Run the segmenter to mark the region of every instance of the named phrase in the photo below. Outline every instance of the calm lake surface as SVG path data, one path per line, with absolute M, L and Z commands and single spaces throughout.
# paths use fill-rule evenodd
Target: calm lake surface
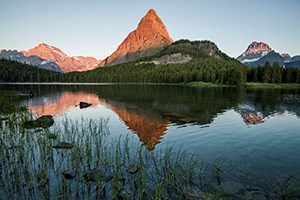
M 21 104 L 25 106 L 38 117 L 44 115 L 54 115 L 55 125 L 66 118 L 78 121 L 85 119 L 97 119 L 101 118 L 108 119 L 108 125 L 111 136 L 116 139 L 122 135 L 129 135 L 133 140 L 133 146 L 145 145 L 149 151 L 163 151 L 167 148 L 172 147 L 176 150 L 182 149 L 195 154 L 194 158 L 210 163 L 218 161 L 225 164 L 227 172 L 226 176 L 235 181 L 244 183 L 257 181 L 257 185 L 287 178 L 294 175 L 293 182 L 300 184 L 300 90 L 270 89 L 247 89 L 225 88 L 197 88 L 185 86 L 159 85 L 44 85 L 0 85 L 0 90 L 34 91 L 36 97 L 22 100 Z M 92 106 L 81 110 L 78 105 L 80 101 L 92 103 Z

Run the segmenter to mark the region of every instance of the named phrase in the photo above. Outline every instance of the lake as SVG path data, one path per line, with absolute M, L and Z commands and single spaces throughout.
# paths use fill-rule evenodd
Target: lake
M 53 115 L 55 123 L 50 129 L 61 126 L 61 122 L 67 119 L 80 123 L 87 119 L 106 119 L 111 141 L 126 135 L 132 140 L 131 144 L 133 148 L 145 147 L 149 153 L 163 152 L 171 147 L 175 152 L 183 150 L 189 154 L 194 154 L 193 158 L 212 166 L 216 163 L 221 163 L 223 168 L 222 177 L 223 181 L 229 181 L 233 184 L 238 183 L 243 185 L 241 190 L 246 191 L 250 188 L 259 188 L 264 191 L 273 184 L 287 179 L 292 176 L 291 184 L 300 184 L 300 90 L 272 89 L 250 89 L 203 87 L 194 87 L 175 85 L 140 85 L 130 84 L 124 85 L 120 84 L 96 85 L 32 85 L 0 85 L 0 90 L 13 90 L 21 92 L 32 91 L 36 94 L 33 98 L 25 98 L 19 103 L 24 106 L 37 117 L 44 115 Z M 87 102 L 93 104 L 89 107 L 81 110 L 78 106 L 79 102 Z

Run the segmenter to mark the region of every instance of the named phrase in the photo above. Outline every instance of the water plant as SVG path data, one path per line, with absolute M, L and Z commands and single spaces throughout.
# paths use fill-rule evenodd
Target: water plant
M 116 139 L 111 136 L 108 119 L 100 118 L 96 120 L 84 119 L 73 121 L 67 118 L 61 121 L 55 121 L 55 126 L 40 128 L 25 129 L 22 123 L 35 117 L 30 113 L 20 111 L 6 115 L 8 119 L 1 122 L 0 131 L 0 199 L 18 199 L 20 196 L 25 199 L 203 199 L 238 198 L 237 194 L 231 196 L 218 189 L 227 178 L 226 174 L 228 168 L 224 163 L 217 161 L 211 164 L 205 163 L 203 159 L 196 157 L 187 150 L 177 149 L 173 146 L 155 151 L 149 151 L 131 136 L 123 135 Z M 275 195 L 288 200 L 298 195 L 298 186 L 291 185 L 289 179 L 275 185 L 270 189 L 269 196 Z

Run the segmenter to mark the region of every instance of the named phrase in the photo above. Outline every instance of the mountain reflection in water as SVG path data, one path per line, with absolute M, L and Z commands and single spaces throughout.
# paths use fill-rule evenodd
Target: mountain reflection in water
M 272 90 L 259 90 L 255 91 L 232 88 L 195 88 L 183 86 L 134 85 L 105 85 L 101 86 L 55 86 L 36 86 L 30 90 L 40 91 L 37 97 L 21 102 L 27 105 L 28 109 L 39 116 L 44 115 L 50 115 L 59 116 L 63 115 L 71 109 L 76 107 L 80 101 L 92 103 L 92 107 L 87 109 L 95 109 L 98 105 L 102 105 L 114 112 L 133 133 L 136 133 L 140 140 L 149 150 L 153 150 L 167 132 L 170 124 L 179 125 L 191 124 L 196 125 L 207 125 L 212 123 L 215 118 L 222 113 L 231 109 L 240 115 L 246 125 L 257 125 L 264 122 L 274 115 L 281 115 L 286 112 L 293 113 L 299 116 L 299 98 L 298 91 Z M 46 87 L 45 89 L 39 87 Z
M 36 114 L 39 116 L 46 115 L 50 115 L 57 116 L 62 115 L 66 112 L 72 107 L 76 106 L 80 103 L 79 102 L 83 100 L 92 104 L 92 107 L 97 105 L 99 104 L 103 104 L 102 100 L 96 95 L 82 92 L 64 92 L 56 96 L 56 98 L 43 98 L 45 97 L 35 98 L 32 99 L 27 107 L 31 112 Z

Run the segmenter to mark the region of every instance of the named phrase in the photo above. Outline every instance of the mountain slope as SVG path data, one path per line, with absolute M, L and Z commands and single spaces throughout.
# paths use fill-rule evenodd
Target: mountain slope
M 140 59 L 136 64 L 151 63 L 156 65 L 177 64 L 182 64 L 194 60 L 194 61 L 199 60 L 209 59 L 224 60 L 231 60 L 228 56 L 220 51 L 218 47 L 212 42 L 207 40 L 201 41 L 191 41 L 184 39 L 175 42 L 168 46 L 164 48 L 164 49 L 153 56 L 148 57 Z
M 293 56 L 291 59 L 292 62 L 296 61 L 300 61 L 300 55 L 296 55 L 298 56 Z
M 72 73 L 70 76 L 76 77 L 79 82 L 107 82 L 140 83 L 168 83 L 195 82 L 199 81 L 235 85 L 243 84 L 245 81 L 246 69 L 245 65 L 221 52 L 213 42 L 207 41 L 197 41 L 191 42 L 187 40 L 182 40 L 173 43 L 154 55 L 147 57 L 141 58 L 135 61 L 119 64 L 112 67 L 110 66 L 101 67 L 90 71 L 79 73 Z
M 257 67 L 258 65 L 263 66 L 267 63 L 265 62 L 269 62 L 270 64 L 277 63 L 281 66 L 283 66 L 285 61 L 285 59 L 279 54 L 274 51 L 273 51 L 269 52 L 269 53 L 258 60 L 253 62 L 247 62 L 243 63 L 245 64 L 252 67 Z
M 80 56 L 74 57 L 70 57 L 58 48 L 53 46 L 48 45 L 44 43 L 42 43 L 37 46 L 27 51 L 20 51 L 26 56 L 36 56 L 46 60 L 52 61 L 56 63 L 61 68 L 63 72 L 82 71 L 90 70 L 95 68 L 100 61 L 92 57 L 86 57 Z
M 281 53 L 280 55 L 284 58 L 286 62 L 290 62 L 291 60 L 291 56 L 287 53 Z
M 62 61 L 57 62 L 58 65 L 63 69 L 64 69 L 64 72 L 81 71 L 85 71 L 93 69 L 97 67 L 97 65 L 100 61 L 93 57 L 76 56 L 74 57 L 69 57 Z
M 100 66 L 109 65 L 113 65 L 122 63 L 136 60 L 140 58 L 153 55 L 163 49 L 163 47 L 170 45 L 173 41 L 168 32 L 165 26 L 161 20 L 152 8 L 142 19 L 139 24 L 136 30 L 132 31 L 119 46 L 116 51 L 109 56 L 98 65 Z
M 0 82 L 60 82 L 65 80 L 66 76 L 65 74 L 44 69 L 41 69 L 35 66 L 30 65 L 21 63 L 16 61 L 4 59 L 0 59 Z
M 300 60 L 295 60 L 297 61 L 292 61 L 288 63 L 285 63 L 285 67 L 294 67 L 300 69 Z

